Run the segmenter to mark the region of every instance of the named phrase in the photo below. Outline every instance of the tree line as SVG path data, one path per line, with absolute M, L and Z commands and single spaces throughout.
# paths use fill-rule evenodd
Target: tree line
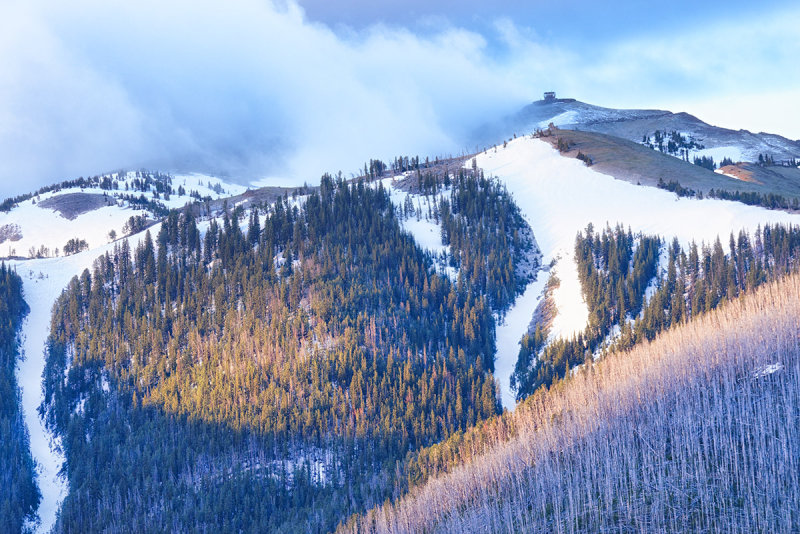
M 749 205 L 763 207 L 769 209 L 800 210 L 800 199 L 795 197 L 791 198 L 775 193 L 765 193 L 738 191 L 730 191 L 712 188 L 706 193 L 706 197 L 739 202 Z M 697 191 L 693 189 L 684 187 L 677 181 L 673 180 L 666 182 L 660 178 L 657 187 L 676 193 L 680 197 L 696 198 L 700 199 L 704 198 L 702 191 Z

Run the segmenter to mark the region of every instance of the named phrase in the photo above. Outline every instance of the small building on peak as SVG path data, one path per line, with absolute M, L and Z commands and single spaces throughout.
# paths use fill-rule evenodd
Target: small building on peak
M 556 93 L 552 91 L 548 91 L 550 92 L 544 92 L 544 96 L 543 100 L 546 102 L 552 102 L 556 100 Z

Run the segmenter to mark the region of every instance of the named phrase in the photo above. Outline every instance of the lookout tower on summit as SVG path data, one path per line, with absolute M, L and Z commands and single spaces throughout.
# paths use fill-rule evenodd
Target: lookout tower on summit
M 552 102 L 556 100 L 556 93 L 552 91 L 548 91 L 550 92 L 544 92 L 544 96 L 543 100 L 546 102 Z

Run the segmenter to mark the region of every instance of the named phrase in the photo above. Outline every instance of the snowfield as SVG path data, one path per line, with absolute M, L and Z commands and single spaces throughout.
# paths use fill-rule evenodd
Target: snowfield
M 690 155 L 690 159 L 697 157 L 711 157 L 718 166 L 726 157 L 730 159 L 735 163 L 744 161 L 748 161 L 740 148 L 736 146 L 718 146 L 720 147 L 707 148 L 696 151 L 691 151 Z
M 0 256 L 20 256 L 31 257 L 30 248 L 37 250 L 42 246 L 48 249 L 51 255 L 55 255 L 55 249 L 62 250 L 67 241 L 74 238 L 84 239 L 93 248 L 109 242 L 109 231 L 114 230 L 119 237 L 123 235 L 122 229 L 126 221 L 133 215 L 139 215 L 145 212 L 115 205 L 103 207 L 80 215 L 71 220 L 64 217 L 53 209 L 41 207 L 30 200 L 24 202 L 8 213 L 0 213 L 0 226 L 7 224 L 16 224 L 20 229 L 22 236 L 20 240 L 0 243 Z
M 713 242 L 719 235 L 727 249 L 728 236 L 743 229 L 751 232 L 764 223 L 800 224 L 800 215 L 770 210 L 722 200 L 682 198 L 661 189 L 634 185 L 594 171 L 579 160 L 562 157 L 549 143 L 528 137 L 520 137 L 508 143 L 506 148 L 491 149 L 476 156 L 478 167 L 505 183 L 531 228 L 542 252 L 544 265 L 555 262 L 553 272 L 561 282 L 552 295 L 557 311 L 550 338 L 573 336 L 587 326 L 588 311 L 578 278 L 574 254 L 575 236 L 591 223 L 597 231 L 619 223 L 637 233 L 660 235 L 668 241 L 676 236 L 684 247 L 693 242 Z M 498 359 L 496 363 L 505 401 L 509 384 L 503 370 L 514 369 L 519 349 L 519 341 L 524 334 L 541 297 L 541 290 L 532 290 L 535 295 L 527 293 L 518 299 L 509 313 L 508 329 L 498 328 Z
M 446 254 L 450 248 L 442 243 L 442 229 L 440 224 L 426 218 L 417 219 L 413 216 L 400 220 L 402 228 L 412 234 L 415 240 L 420 247 L 435 254 Z

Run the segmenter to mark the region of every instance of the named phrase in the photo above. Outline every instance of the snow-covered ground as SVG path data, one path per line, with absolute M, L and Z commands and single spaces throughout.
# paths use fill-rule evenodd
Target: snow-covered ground
M 135 177 L 135 173 L 118 176 L 119 190 L 104 190 L 99 187 L 73 187 L 45 193 L 20 203 L 7 213 L 0 212 L 0 257 L 14 256 L 34 257 L 30 250 L 47 249 L 47 256 L 56 256 L 56 248 L 63 254 L 63 246 L 72 238 L 85 239 L 90 250 L 110 242 L 109 232 L 114 231 L 117 237 L 123 237 L 123 227 L 131 216 L 147 214 L 144 210 L 132 208 L 129 203 L 121 198 L 124 194 L 138 196 L 144 194 L 133 189 L 126 191 L 125 184 L 131 185 Z M 220 198 L 243 193 L 248 187 L 229 183 L 204 175 L 193 174 L 172 177 L 172 186 L 175 191 L 167 201 L 162 194 L 157 200 L 168 208 L 179 208 L 197 199 L 190 196 L 193 192 L 202 197 Z M 45 202 L 73 193 L 96 194 L 98 199 L 105 194 L 109 205 L 90 210 L 71 219 L 64 217 L 59 211 L 40 205 Z M 177 193 L 179 187 L 183 187 L 186 193 L 181 196 Z M 3 228 L 14 237 L 3 236 Z M 145 197 L 154 198 L 149 192 Z
M 637 186 L 594 171 L 576 159 L 563 157 L 546 142 L 528 137 L 520 137 L 508 143 L 506 148 L 491 149 L 476 156 L 477 165 L 488 174 L 498 178 L 506 185 L 532 229 L 543 255 L 543 265 L 555 260 L 554 274 L 560 279 L 560 286 L 551 294 L 557 311 L 552 330 L 554 336 L 568 337 L 583 330 L 587 324 L 588 310 L 583 298 L 574 257 L 575 236 L 591 222 L 597 230 L 620 223 L 633 231 L 663 236 L 669 244 L 674 236 L 686 247 L 693 241 L 713 242 L 719 235 L 726 244 L 729 234 L 744 229 L 751 232 L 764 223 L 800 224 L 800 215 L 748 206 L 740 203 L 711 199 L 678 198 L 675 194 L 656 188 Z M 509 323 L 509 331 L 503 331 L 503 339 L 498 335 L 498 369 L 513 369 L 519 349 L 518 343 L 525 332 L 541 295 L 538 291 L 536 299 L 529 295 L 519 298 L 512 313 L 528 316 Z M 502 379 L 503 390 L 508 388 L 508 380 Z
M 747 160 L 740 147 L 734 146 L 718 146 L 720 147 L 707 148 L 700 150 L 691 152 L 690 157 L 691 158 L 704 156 L 713 158 L 714 162 L 718 165 L 727 157 L 735 163 Z
M 67 257 L 9 261 L 9 265 L 14 268 L 23 280 L 23 297 L 31 309 L 22 326 L 23 350 L 17 371 L 17 378 L 21 391 L 23 415 L 29 432 L 31 452 L 37 465 L 38 483 L 42 496 L 38 512 L 40 519 L 39 532 L 48 532 L 53 524 L 61 502 L 68 492 L 67 480 L 59 475 L 64 459 L 59 443 L 45 427 L 37 411 L 43 399 L 42 377 L 45 361 L 45 345 L 50 329 L 52 307 L 73 276 L 78 275 L 86 268 L 91 268 L 93 261 L 114 246 L 107 245 Z M 138 234 L 130 238 L 131 247 L 135 247 L 144 234 Z M 151 231 L 158 231 L 157 225 Z
M 515 368 L 519 353 L 522 334 L 526 331 L 531 321 L 533 312 L 541 299 L 548 279 L 545 272 L 539 272 L 536 280 L 528 284 L 523 294 L 518 297 L 506 314 L 503 320 L 498 322 L 496 330 L 496 344 L 497 350 L 495 364 L 495 377 L 500 383 L 501 400 L 504 408 L 511 410 L 515 407 L 516 401 L 514 393 L 510 387 L 510 378 Z
M 414 239 L 420 247 L 437 255 L 448 252 L 449 246 L 442 244 L 442 229 L 440 224 L 426 218 L 417 219 L 414 215 L 410 217 L 401 220 L 401 224 L 404 229 L 413 235 Z
M 541 120 L 538 124 L 539 128 L 543 129 L 548 127 L 551 122 L 555 127 L 560 127 L 578 122 L 580 121 L 580 116 L 577 111 L 571 110 L 573 111 L 566 111 L 550 119 Z
M 389 193 L 393 204 L 400 213 L 399 222 L 402 228 L 411 234 L 419 247 L 431 253 L 434 258 L 434 263 L 438 273 L 448 276 L 451 281 L 455 281 L 458 274 L 457 270 L 449 265 L 448 261 L 449 247 L 442 242 L 442 224 L 432 216 L 436 205 L 442 198 L 449 199 L 450 195 L 450 189 L 441 189 L 435 197 L 408 193 L 395 186 L 396 180 L 403 176 L 397 178 L 391 177 L 380 180 L 383 186 Z M 408 202 L 413 208 L 414 212 L 406 217 L 402 215 L 404 207 Z
M 18 227 L 21 238 L 13 241 L 6 241 L 0 245 L 0 256 L 32 256 L 29 252 L 31 248 L 38 250 L 42 247 L 48 249 L 51 255 L 55 255 L 55 248 L 62 250 L 67 241 L 74 238 L 85 239 L 91 248 L 109 242 L 109 231 L 114 230 L 119 237 L 123 235 L 122 229 L 126 221 L 133 215 L 141 215 L 142 211 L 115 205 L 99 208 L 80 215 L 71 220 L 64 217 L 55 210 L 41 207 L 32 200 L 23 202 L 9 213 L 0 213 L 0 228 L 6 224 Z M 81 192 L 69 190 L 68 192 Z

